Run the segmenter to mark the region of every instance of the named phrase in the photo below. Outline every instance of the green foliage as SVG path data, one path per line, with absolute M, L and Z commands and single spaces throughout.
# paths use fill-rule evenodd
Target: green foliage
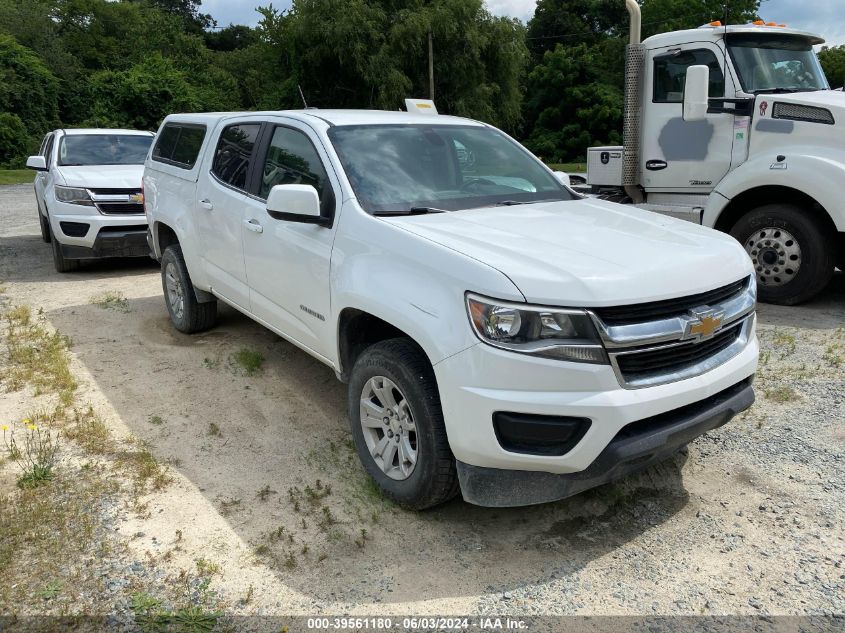
M 13 168 L 22 166 L 29 149 L 30 139 L 25 126 L 17 115 L 6 112 L 0 112 L 0 168 Z
M 819 58 L 828 81 L 832 87 L 842 87 L 845 83 L 845 46 L 830 47 L 824 46 L 819 53 Z

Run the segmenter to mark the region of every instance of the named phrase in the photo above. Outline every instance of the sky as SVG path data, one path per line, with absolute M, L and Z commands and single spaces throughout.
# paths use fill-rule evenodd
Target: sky
M 830 45 L 845 45 L 845 0 L 763 0 L 760 10 L 761 17 L 768 21 L 774 21 L 822 35 Z M 255 25 L 260 17 L 254 10 L 255 6 L 270 4 L 270 0 L 203 0 L 202 11 L 212 15 L 219 25 L 224 26 L 231 23 Z M 489 9 L 493 14 L 511 16 L 526 21 L 532 16 L 536 0 L 486 0 Z M 282 9 L 290 7 L 290 0 L 277 0 L 273 3 L 276 8 Z

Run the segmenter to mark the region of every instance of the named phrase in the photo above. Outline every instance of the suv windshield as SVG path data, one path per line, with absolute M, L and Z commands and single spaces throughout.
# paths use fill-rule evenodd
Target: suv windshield
M 830 88 L 812 46 L 812 42 L 807 37 L 782 35 L 777 36 L 761 34 L 729 34 L 727 39 L 729 51 L 738 74 L 744 91 L 749 93 L 768 92 L 790 92 L 824 90 Z
M 58 165 L 64 166 L 115 165 L 138 165 L 143 164 L 154 137 L 145 135 L 96 134 L 79 135 L 65 135 L 62 139 L 59 149 Z
M 570 200 L 575 197 L 527 151 L 498 131 L 485 126 L 432 125 L 369 125 L 332 127 L 329 135 L 360 203 L 370 214 L 408 213 L 418 209 L 443 210 L 452 211 L 501 204 L 515 204 L 551 200 Z

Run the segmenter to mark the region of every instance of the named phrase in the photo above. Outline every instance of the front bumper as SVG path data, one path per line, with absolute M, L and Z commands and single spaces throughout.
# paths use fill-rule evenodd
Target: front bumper
M 90 259 L 108 257 L 145 257 L 150 254 L 146 241 L 147 223 L 146 215 L 141 214 L 118 215 L 114 214 L 101 214 L 94 208 L 67 204 L 54 201 L 49 211 L 49 218 L 51 230 L 61 247 L 63 256 L 69 259 Z
M 106 231 L 101 230 L 95 239 L 91 247 L 79 246 L 60 243 L 62 254 L 66 259 L 93 259 L 113 257 L 149 257 L 149 252 L 145 229 L 125 230 L 117 230 L 111 229 Z
M 749 408 L 754 403 L 754 392 L 749 378 L 706 400 L 657 416 L 634 423 L 618 434 L 585 470 L 569 474 L 558 474 L 477 467 L 458 461 L 457 468 L 463 499 L 474 504 L 489 507 L 506 507 L 530 505 L 559 500 L 612 481 L 664 460 L 700 435 L 725 424 L 737 414 Z

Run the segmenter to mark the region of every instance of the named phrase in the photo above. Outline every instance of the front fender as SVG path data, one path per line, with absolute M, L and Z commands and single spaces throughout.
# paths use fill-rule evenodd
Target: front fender
M 715 226 L 722 212 L 734 198 L 745 192 L 762 187 L 776 186 L 796 190 L 815 200 L 826 210 L 839 231 L 845 231 L 845 200 L 842 183 L 845 183 L 845 151 L 825 149 L 825 156 L 819 156 L 817 147 L 786 147 L 776 153 L 759 154 L 732 171 L 717 186 L 706 205 L 701 223 L 709 227 Z M 782 163 L 786 168 L 775 168 L 778 154 L 787 157 Z

